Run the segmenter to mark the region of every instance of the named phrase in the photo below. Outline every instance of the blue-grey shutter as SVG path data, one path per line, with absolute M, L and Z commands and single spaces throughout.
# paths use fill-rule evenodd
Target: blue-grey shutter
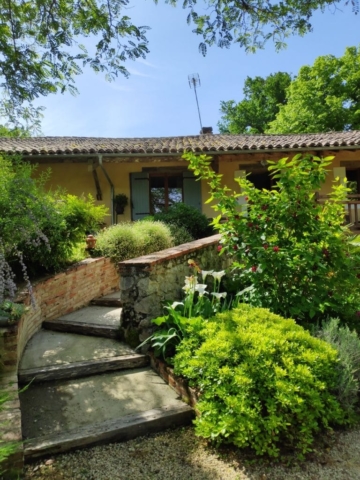
M 196 208 L 197 210 L 202 211 L 201 187 L 201 181 L 196 181 L 196 178 L 192 172 L 188 171 L 183 173 L 183 183 L 184 203 L 192 206 Z
M 138 220 L 150 214 L 149 189 L 149 174 L 142 172 L 140 173 L 131 173 L 131 196 L 132 216 L 132 220 Z

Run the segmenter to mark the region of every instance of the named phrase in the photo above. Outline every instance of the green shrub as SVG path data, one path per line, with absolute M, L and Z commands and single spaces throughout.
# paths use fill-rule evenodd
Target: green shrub
M 360 340 L 356 332 L 351 330 L 346 326 L 341 328 L 339 319 L 332 318 L 322 324 L 321 328 L 316 332 L 316 336 L 333 346 L 339 352 L 339 362 L 336 368 L 338 375 L 336 394 L 339 401 L 343 408 L 350 414 L 354 412 L 355 407 L 359 400 L 360 382 Z
M 172 237 L 169 228 L 161 222 L 142 221 L 133 223 L 122 223 L 108 228 L 102 231 L 97 237 L 97 244 L 94 254 L 99 255 L 103 255 L 111 258 L 115 262 L 119 262 L 123 260 L 129 259 L 159 251 L 173 246 Z
M 167 212 L 161 213 L 157 213 L 153 216 L 154 220 L 161 221 L 167 224 L 174 224 L 185 228 L 194 239 L 204 238 L 213 234 L 214 233 L 213 229 L 209 224 L 207 217 L 195 208 L 183 203 L 176 203 L 169 208 Z
M 259 190 L 246 178 L 237 178 L 241 190 L 234 192 L 222 185 L 221 176 L 212 171 L 209 157 L 186 154 L 194 173 L 208 180 L 214 207 L 220 214 L 214 223 L 222 235 L 220 252 L 233 258 L 233 265 L 237 272 L 243 301 L 255 306 L 268 308 L 273 312 L 305 323 L 330 316 L 339 316 L 342 321 L 359 323 L 355 313 L 360 309 L 360 280 L 358 276 L 360 269 L 359 249 L 353 246 L 349 229 L 344 226 L 344 203 L 348 190 L 345 185 L 335 182 L 329 199 L 322 205 L 315 201 L 315 192 L 320 190 L 325 180 L 332 157 L 322 159 L 311 155 L 297 155 L 291 160 L 284 158 L 275 163 L 271 160 L 269 170 L 277 185 L 271 190 Z M 248 205 L 241 209 L 237 200 L 244 195 Z M 220 224 L 220 217 L 228 219 Z
M 194 240 L 194 238 L 189 232 L 186 228 L 178 223 L 171 223 L 163 221 L 158 219 L 157 221 L 159 221 L 167 225 L 170 230 L 173 240 L 174 247 L 175 246 L 190 242 Z M 154 216 L 149 215 L 140 220 L 143 221 L 155 221 Z
M 180 225 L 168 223 L 167 225 L 170 230 L 174 245 L 175 246 L 190 242 L 194 240 L 194 239 L 191 235 L 186 228 Z
M 91 195 L 79 197 L 67 194 L 52 194 L 44 197 L 43 201 L 47 208 L 47 214 L 42 216 L 39 220 L 39 225 L 46 242 L 36 242 L 34 237 L 29 241 L 19 244 L 19 250 L 23 252 L 23 259 L 29 271 L 34 275 L 45 271 L 49 272 L 56 271 L 65 266 L 73 256 L 74 249 L 81 243 L 85 246 L 85 238 L 88 233 L 97 231 L 108 210 L 104 205 L 95 205 L 94 199 Z
M 293 448 L 301 456 L 311 450 L 315 434 L 335 424 L 342 424 L 348 420 L 333 392 L 336 388 L 337 376 L 336 370 L 338 358 L 337 351 L 325 342 L 313 337 L 293 320 L 285 319 L 266 310 L 242 304 L 238 308 L 217 315 L 205 322 L 202 331 L 194 331 L 190 338 L 183 340 L 179 346 L 174 360 L 175 372 L 189 379 L 191 385 L 199 389 L 200 395 L 197 407 L 201 415 L 195 420 L 197 434 L 219 443 L 232 443 L 239 447 L 251 447 L 260 455 L 279 456 L 280 446 Z

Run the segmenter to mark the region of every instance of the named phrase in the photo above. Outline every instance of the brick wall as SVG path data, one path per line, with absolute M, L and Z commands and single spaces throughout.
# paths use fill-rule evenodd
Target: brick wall
M 40 328 L 43 320 L 51 320 L 87 305 L 93 299 L 110 293 L 119 289 L 119 274 L 115 265 L 107 258 L 99 258 L 95 259 L 87 259 L 58 274 L 41 280 L 33 284 L 34 299 L 36 304 L 35 308 L 30 305 L 30 299 L 28 294 L 23 292 L 19 295 L 18 300 L 24 303 L 28 309 L 19 322 L 7 328 L 0 328 L 0 360 L 3 365 L 3 371 L 0 377 L 0 387 L 3 392 L 11 392 L 11 400 L 4 405 L 4 411 L 0 413 L 0 438 L 4 441 L 21 441 L 21 415 L 18 396 L 17 368 L 26 344 L 30 339 Z M 21 468 L 23 464 L 23 454 L 21 444 L 19 444 L 19 448 L 8 460 L 7 465 L 1 466 L 5 469 L 8 465 Z

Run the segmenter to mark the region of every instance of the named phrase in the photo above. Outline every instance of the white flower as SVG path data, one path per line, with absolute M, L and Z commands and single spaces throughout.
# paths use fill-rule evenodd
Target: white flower
M 208 292 L 206 292 L 207 285 L 205 284 L 199 284 L 195 285 L 195 292 L 196 290 L 199 294 L 199 296 L 203 296 L 203 295 Z
M 205 282 L 207 275 L 211 275 L 213 274 L 213 270 L 209 271 L 202 270 L 201 275 L 202 273 L 202 278 L 203 282 Z
M 227 292 L 218 293 L 216 292 L 212 292 L 212 295 L 216 297 L 216 299 L 220 300 L 222 298 L 226 298 L 227 294 Z
M 184 305 L 183 304 L 182 302 L 176 302 L 176 301 L 172 303 L 171 308 L 174 309 L 178 306 L 180 305 Z
M 225 270 L 222 271 L 217 272 L 213 272 L 212 275 L 214 277 L 215 281 L 219 281 L 219 283 L 221 279 L 225 274 Z

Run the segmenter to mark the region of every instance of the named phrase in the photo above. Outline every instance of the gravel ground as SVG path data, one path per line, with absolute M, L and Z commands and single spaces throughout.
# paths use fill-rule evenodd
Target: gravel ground
M 252 456 L 233 448 L 227 448 L 217 451 L 195 436 L 192 427 L 170 430 L 156 435 L 139 438 L 127 442 L 91 448 L 46 459 L 27 465 L 24 479 L 71 480 L 280 480 L 360 480 L 360 428 L 345 432 L 338 432 L 325 439 L 315 455 L 303 462 L 290 461 L 291 465 L 261 462 Z

